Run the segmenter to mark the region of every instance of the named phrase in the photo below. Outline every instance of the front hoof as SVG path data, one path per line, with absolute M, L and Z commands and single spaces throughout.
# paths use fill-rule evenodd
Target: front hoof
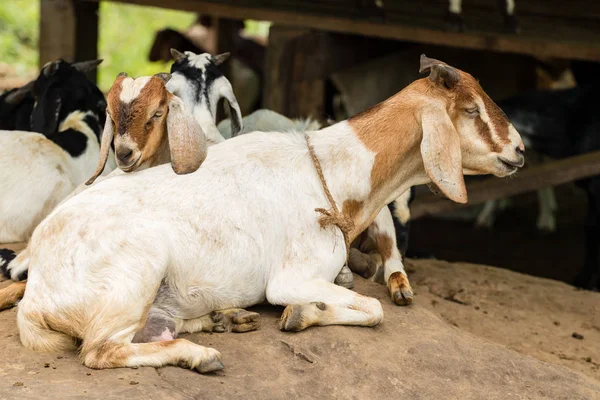
M 388 287 L 392 300 L 398 305 L 402 306 L 406 306 L 412 304 L 413 300 L 413 292 L 407 277 L 406 275 L 402 273 L 397 271 L 390 276 L 388 280 Z
M 300 331 L 305 329 L 309 326 L 305 319 L 305 311 L 303 305 L 288 305 L 284 310 L 281 317 L 280 324 L 280 330 L 285 331 Z M 317 303 L 320 305 L 321 303 Z
M 220 352 L 215 351 L 216 354 L 211 356 L 206 360 L 200 363 L 196 368 L 197 371 L 201 373 L 206 373 L 224 369 L 224 366 L 221 360 Z
M 344 288 L 352 289 L 354 286 L 354 280 L 353 275 L 351 271 L 347 265 L 344 265 L 340 271 L 335 279 L 334 283 L 339 286 L 346 287 Z

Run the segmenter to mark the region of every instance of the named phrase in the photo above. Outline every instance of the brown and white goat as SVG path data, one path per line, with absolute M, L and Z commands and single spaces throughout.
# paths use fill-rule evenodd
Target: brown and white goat
M 336 226 L 322 227 L 315 209 L 330 205 L 307 146 L 307 138 L 319 161 L 333 199 L 355 227 L 349 234 L 352 240 L 370 224 L 382 208 L 414 185 L 432 182 L 452 200 L 464 203 L 468 201 L 463 174 L 511 175 L 524 163 L 524 149 L 520 136 L 471 75 L 422 56 L 421 70 L 429 73 L 429 79 L 420 79 L 379 105 L 350 119 L 318 131 L 301 134 L 256 133 L 235 138 L 213 147 L 201 168 L 191 174 L 177 175 L 166 165 L 102 181 L 60 205 L 35 231 L 30 243 L 31 265 L 28 288 L 16 314 L 21 342 L 29 349 L 50 351 L 72 347 L 76 338 L 81 341 L 80 354 L 85 365 L 95 368 L 183 365 L 203 372 L 223 368 L 218 351 L 175 337 L 179 330 L 195 331 L 203 326 L 202 319 L 218 308 L 245 307 L 264 302 L 284 306 L 280 329 L 298 331 L 316 325 L 348 325 L 375 326 L 384 318 L 380 302 L 332 283 L 347 257 L 343 238 Z M 154 311 L 176 330 L 165 329 L 158 342 L 136 343 L 132 342 Z

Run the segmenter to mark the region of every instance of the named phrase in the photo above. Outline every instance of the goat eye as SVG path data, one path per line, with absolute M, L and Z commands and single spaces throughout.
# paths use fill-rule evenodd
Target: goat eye
M 473 108 L 469 108 L 465 109 L 465 111 L 470 117 L 474 117 L 478 115 L 479 115 L 479 109 L 476 107 L 471 107 Z
M 163 114 L 163 112 L 161 111 L 157 111 L 153 116 L 153 118 L 158 118 L 162 116 Z

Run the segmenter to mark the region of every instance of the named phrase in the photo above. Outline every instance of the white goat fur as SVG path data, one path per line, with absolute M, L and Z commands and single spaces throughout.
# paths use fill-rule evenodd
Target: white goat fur
M 321 129 L 321 125 L 319 122 L 310 118 L 302 119 L 290 119 L 274 111 L 266 109 L 260 109 L 243 118 L 243 128 L 240 134 L 244 134 L 257 131 L 264 132 L 302 132 Z M 231 119 L 225 119 L 219 123 L 217 127 L 222 136 L 226 139 L 232 138 L 231 125 Z
M 0 131 L 0 147 L 2 151 L 0 158 L 0 182 L 2 182 L 2 193 L 0 197 L 0 243 L 22 242 L 28 240 L 38 223 L 58 204 L 93 172 L 99 156 L 99 143 L 94 133 L 83 120 L 88 113 L 77 111 L 70 114 L 59 126 L 59 133 L 70 128 L 83 132 L 88 140 L 85 151 L 79 157 L 73 157 L 59 146 L 39 133 L 22 131 Z M 114 161 L 107 169 L 106 174 L 114 167 Z

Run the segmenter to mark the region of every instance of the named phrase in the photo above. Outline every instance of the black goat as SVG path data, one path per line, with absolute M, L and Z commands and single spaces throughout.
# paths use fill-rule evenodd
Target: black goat
M 498 103 L 522 136 L 526 146 L 539 153 L 555 158 L 563 158 L 594 151 L 600 150 L 600 117 L 598 113 L 600 106 L 600 81 L 564 90 L 539 90 L 516 96 Z M 600 290 L 600 175 L 575 182 L 586 191 L 589 203 L 588 213 L 585 225 L 585 262 L 574 283 L 578 287 Z
M 55 64 L 49 63 L 44 66 L 45 75 L 41 73 L 37 79 L 28 83 L 22 87 L 12 89 L 0 95 L 0 130 L 12 130 L 33 131 L 41 133 L 53 132 L 56 127 L 50 128 L 37 123 L 36 128 L 32 127 L 32 123 L 31 119 L 34 108 L 35 101 L 34 92 L 34 86 L 37 85 L 37 93 L 44 89 L 44 80 L 51 74 L 52 65 L 57 66 L 58 60 Z M 93 61 L 77 62 L 69 65 L 76 70 L 84 73 L 95 69 L 102 60 L 95 60 Z M 80 83 L 79 74 L 75 74 L 76 80 Z M 69 109 L 68 105 L 65 109 Z

